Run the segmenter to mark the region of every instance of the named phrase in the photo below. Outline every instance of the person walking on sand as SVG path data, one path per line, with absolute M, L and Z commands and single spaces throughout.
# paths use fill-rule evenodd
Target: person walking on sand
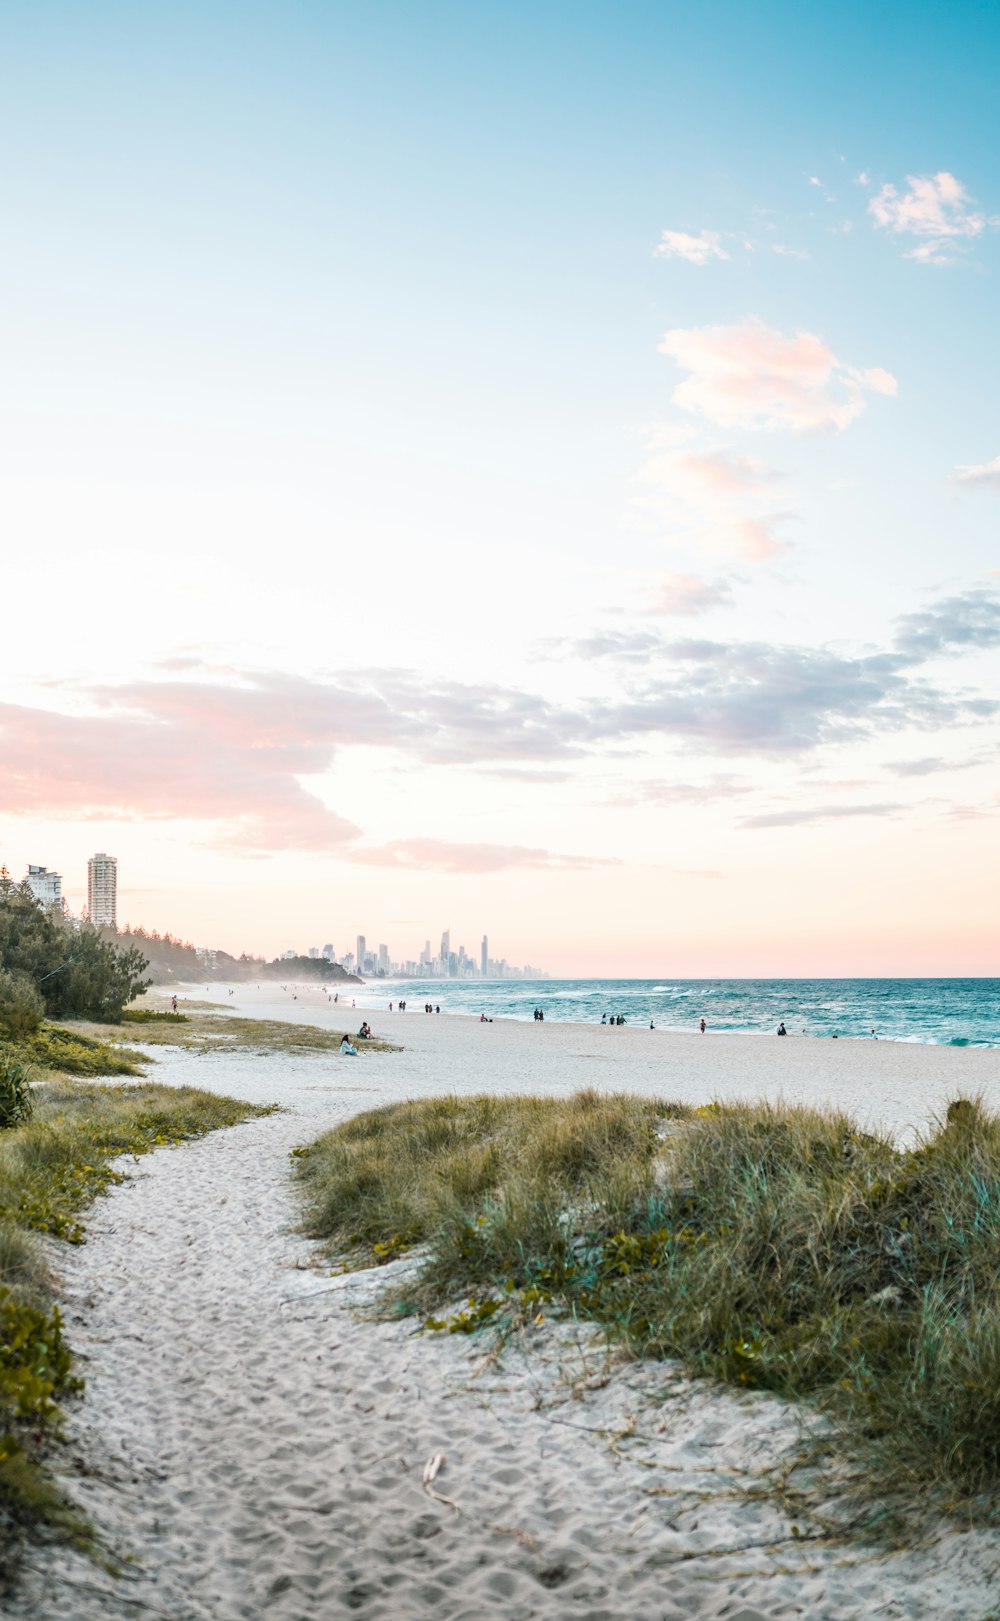
M 703 1016 L 700 1021 L 700 1033 L 705 1035 L 707 1027 L 705 1020 Z
M 176 1014 L 178 1010 L 178 1003 L 177 996 L 173 995 L 171 999 L 172 1012 Z

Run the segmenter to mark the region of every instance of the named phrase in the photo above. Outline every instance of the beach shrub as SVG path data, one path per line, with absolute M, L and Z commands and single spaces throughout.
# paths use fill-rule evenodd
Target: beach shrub
M 0 1036 L 13 1040 L 32 1034 L 39 1028 L 45 1013 L 44 1000 L 30 978 L 22 973 L 0 970 Z
M 441 1098 L 389 1107 L 357 1117 L 297 1154 L 296 1168 L 307 1202 L 307 1229 L 353 1260 L 391 1259 L 404 1244 L 420 1242 L 427 1252 L 419 1273 L 391 1296 L 392 1308 L 422 1312 L 430 1325 L 468 1333 L 487 1323 L 504 1325 L 551 1306 L 602 1323 L 637 1355 L 679 1359 L 690 1372 L 819 1402 L 865 1452 L 872 1487 L 905 1483 L 967 1500 L 1000 1489 L 1000 1122 L 976 1100 L 962 1100 L 908 1152 L 835 1112 L 762 1104 L 713 1105 L 693 1110 L 650 1100 L 582 1093 L 572 1098 Z M 465 1302 L 452 1316 L 433 1315 L 462 1297 Z
M 90 1078 L 113 1075 L 134 1076 L 143 1074 L 143 1066 L 151 1061 L 144 1054 L 116 1043 L 106 1042 L 57 1025 L 45 1024 L 33 1035 L 17 1042 L 16 1053 L 20 1058 L 33 1064 L 41 1071 Z
M 0 1048 L 0 1129 L 7 1129 L 17 1125 L 28 1119 L 32 1113 L 31 1068 L 14 1052 Z

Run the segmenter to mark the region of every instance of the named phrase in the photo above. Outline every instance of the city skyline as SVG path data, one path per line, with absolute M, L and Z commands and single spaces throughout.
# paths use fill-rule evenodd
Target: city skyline
M 495 980 L 551 977 L 547 971 L 526 963 L 523 968 L 488 954 L 488 936 L 483 934 L 478 953 L 468 954 L 462 944 L 453 952 L 450 944 L 451 930 L 442 932 L 440 952 L 433 954 L 428 936 L 418 957 L 396 959 L 385 942 L 369 951 L 365 934 L 356 934 L 354 949 L 338 953 L 332 943 L 316 946 L 250 953 L 270 961 L 305 956 L 341 964 L 346 970 L 373 977 L 446 978 Z M 87 861 L 87 900 L 79 915 L 100 927 L 117 928 L 117 857 L 99 851 Z M 21 880 L 0 862 L 0 871 L 14 883 L 26 883 L 42 906 L 55 906 L 72 921 L 78 921 L 63 890 L 64 874 L 40 864 L 30 862 Z M 126 921 L 122 928 L 158 928 L 156 921 L 137 917 Z M 194 942 L 203 950 L 227 949 L 217 939 Z
M 44 557 L 44 613 L 8 613 L 0 656 L 0 844 L 17 870 L 58 850 L 62 873 L 79 874 L 95 848 L 115 851 L 129 876 L 127 909 L 183 936 L 277 953 L 289 939 L 325 940 L 330 916 L 357 919 L 375 943 L 423 938 L 427 918 L 445 917 L 470 951 L 486 921 L 509 955 L 569 975 L 991 974 L 998 968 L 992 873 L 1000 808 L 996 742 L 1000 645 L 1000 380 L 989 362 L 998 329 L 1000 189 L 991 119 L 1000 48 L 998 8 L 741 6 L 479 6 L 464 14 L 374 0 L 368 8 L 259 8 L 241 20 L 214 4 L 161 21 L 151 14 L 19 8 L 4 32 L 8 77 L 0 128 L 19 160 L 7 178 L 3 502 L 8 602 L 36 605 Z

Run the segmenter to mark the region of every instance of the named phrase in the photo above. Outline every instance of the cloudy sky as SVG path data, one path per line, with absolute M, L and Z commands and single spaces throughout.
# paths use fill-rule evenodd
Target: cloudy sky
M 119 855 L 122 917 L 236 951 L 383 940 L 402 958 L 438 934 L 558 972 L 658 974 L 997 973 L 1000 662 L 1000 175 L 994 118 L 1000 47 L 998 7 L 676 3 L 183 3 L 166 7 L 15 1 L 3 10 L 0 103 L 0 515 L 3 547 L 0 718 L 0 856 L 18 877 L 29 860 L 58 868 L 77 907 L 94 849 Z

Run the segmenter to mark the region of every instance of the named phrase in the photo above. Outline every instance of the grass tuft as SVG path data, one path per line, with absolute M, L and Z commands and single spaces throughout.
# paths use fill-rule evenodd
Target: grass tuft
M 426 1246 L 427 1261 L 396 1303 L 425 1314 L 463 1296 L 467 1302 L 455 1318 L 430 1317 L 430 1326 L 464 1332 L 552 1307 L 603 1323 L 638 1355 L 679 1359 L 694 1373 L 821 1403 L 868 1454 L 872 1485 L 907 1483 L 966 1503 L 1000 1489 L 1000 1124 L 977 1100 L 959 1100 L 913 1150 L 903 1151 L 837 1113 L 762 1104 L 686 1108 L 645 1099 L 583 1092 L 570 1099 L 511 1097 L 444 1098 L 392 1106 L 356 1117 L 296 1154 L 295 1164 L 307 1205 L 307 1230 L 353 1260 L 389 1260 L 415 1242 Z

